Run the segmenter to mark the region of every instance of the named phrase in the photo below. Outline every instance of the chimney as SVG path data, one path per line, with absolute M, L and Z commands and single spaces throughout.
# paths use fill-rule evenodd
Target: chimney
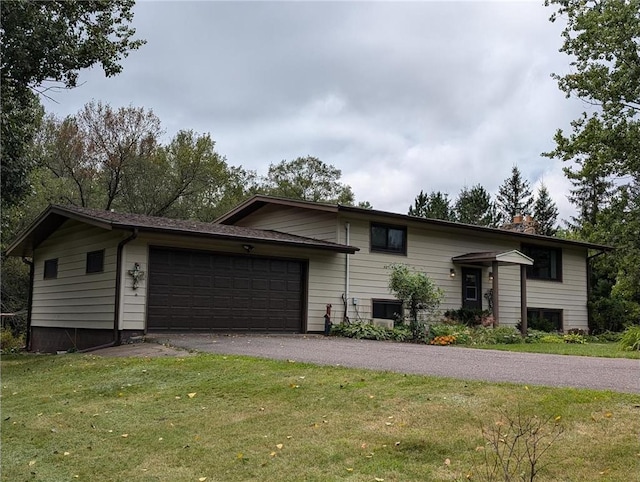
M 515 224 L 520 224 L 523 222 L 523 218 L 522 214 L 518 214 L 514 215 L 512 223 Z
M 512 223 L 507 223 L 499 228 L 510 231 L 520 232 L 528 234 L 537 234 L 537 222 L 533 219 L 531 215 L 516 214 L 513 218 Z

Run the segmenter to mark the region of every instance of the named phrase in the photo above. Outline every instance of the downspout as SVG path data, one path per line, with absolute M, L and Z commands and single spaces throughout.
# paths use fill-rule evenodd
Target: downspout
M 116 272 L 116 277 L 114 313 L 113 341 L 105 344 L 81 350 L 79 352 L 86 352 L 109 347 L 119 345 L 121 340 L 119 329 L 120 313 L 121 289 L 122 254 L 124 246 L 138 237 L 138 229 L 134 228 L 131 235 L 118 243 L 117 249 Z
M 31 350 L 31 329 L 32 307 L 33 294 L 34 276 L 34 264 L 33 260 L 30 260 L 23 256 L 22 261 L 29 266 L 29 288 L 27 306 L 26 334 L 26 338 L 25 343 L 27 352 Z
M 344 309 L 344 314 L 343 321 L 347 323 L 349 319 L 348 314 L 349 287 L 350 275 L 350 257 L 349 253 L 345 253 L 345 290 L 343 295 Z M 350 223 L 346 221 L 345 226 L 345 245 L 350 246 Z

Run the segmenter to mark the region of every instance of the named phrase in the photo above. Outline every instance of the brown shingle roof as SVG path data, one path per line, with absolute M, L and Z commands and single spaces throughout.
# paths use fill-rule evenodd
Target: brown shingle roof
M 358 248 L 321 240 L 289 234 L 271 230 L 266 230 L 188 220 L 175 219 L 92 209 L 74 206 L 62 206 L 52 205 L 8 247 L 7 254 L 17 256 L 30 256 L 34 248 L 45 239 L 67 219 L 73 219 L 95 225 L 108 230 L 118 229 L 127 230 L 138 229 L 139 231 L 168 233 L 180 235 L 207 237 L 218 239 L 236 240 L 246 242 L 294 246 L 348 253 L 354 253 Z

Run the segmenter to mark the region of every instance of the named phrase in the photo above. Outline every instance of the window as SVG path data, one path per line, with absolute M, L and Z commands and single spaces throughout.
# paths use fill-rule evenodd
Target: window
M 563 311 L 558 309 L 534 308 L 528 308 L 527 312 L 528 328 L 538 330 L 550 332 L 557 331 L 562 331 L 563 327 Z
M 406 239 L 407 237 L 407 231 L 406 227 L 377 224 L 372 223 L 370 229 L 371 247 L 371 251 L 380 252 L 401 254 L 406 255 L 407 245 Z
M 562 253 L 561 249 L 542 246 L 526 245 L 522 245 L 522 252 L 534 260 L 533 266 L 527 266 L 527 278 L 532 279 L 562 281 Z
M 98 273 L 104 271 L 104 250 L 97 251 L 87 252 L 86 263 L 86 273 Z
M 373 318 L 394 320 L 403 313 L 403 305 L 401 301 L 397 300 L 375 299 L 371 301 L 373 301 Z
M 58 259 L 57 258 L 45 260 L 44 265 L 44 279 L 56 279 L 58 272 Z

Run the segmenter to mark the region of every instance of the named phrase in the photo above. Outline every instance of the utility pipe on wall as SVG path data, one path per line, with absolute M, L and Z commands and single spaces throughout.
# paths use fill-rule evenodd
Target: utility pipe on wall
M 350 255 L 347 253 L 345 253 L 345 290 L 343 295 L 344 309 L 344 314 L 343 321 L 349 321 L 348 312 L 349 301 L 350 261 Z M 350 223 L 346 221 L 345 226 L 345 245 L 350 245 Z

